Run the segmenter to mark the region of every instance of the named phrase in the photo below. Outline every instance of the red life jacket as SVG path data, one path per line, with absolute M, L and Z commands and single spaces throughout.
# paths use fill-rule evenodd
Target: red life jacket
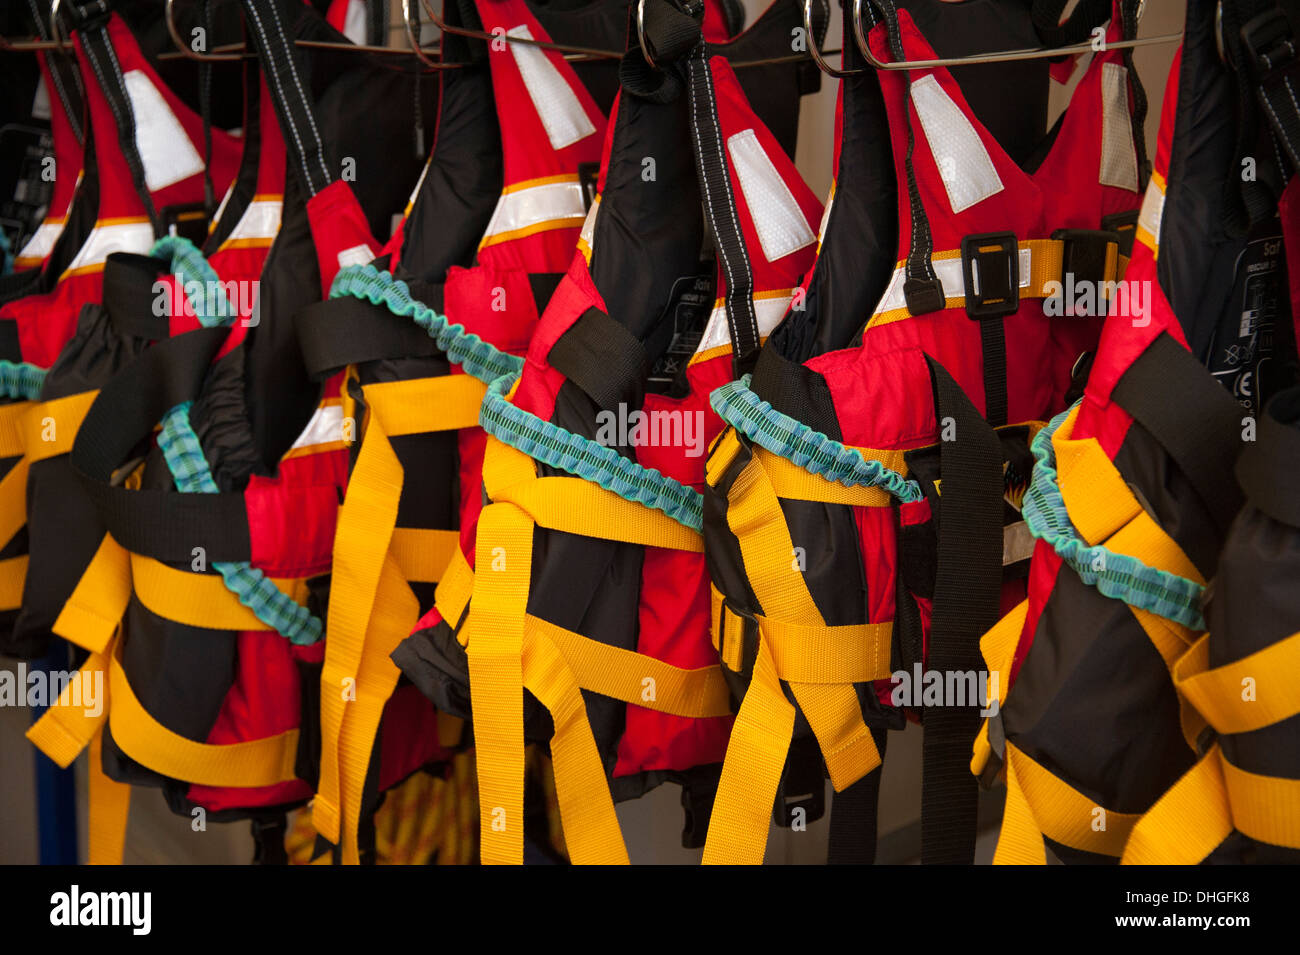
M 1255 436 L 1257 410 L 1270 394 L 1295 380 L 1294 285 L 1285 286 L 1293 225 L 1293 182 L 1276 217 L 1285 174 L 1270 158 L 1249 182 L 1240 177 L 1242 155 L 1271 155 L 1288 134 L 1273 132 L 1258 97 L 1280 117 L 1293 115 L 1287 70 L 1265 67 L 1259 56 L 1284 50 L 1291 29 L 1241 31 L 1245 5 L 1222 4 L 1227 65 L 1216 48 L 1216 4 L 1195 0 L 1188 5 L 1184 46 L 1167 83 L 1155 168 L 1142 209 L 1124 296 L 1109 315 L 1081 402 L 1035 442 L 1036 466 L 1025 512 L 1038 520 L 1027 598 L 980 641 L 989 670 L 1001 679 L 1000 707 L 977 739 L 972 769 L 990 780 L 1005 770 L 1009 797 L 995 862 L 1043 863 L 1046 844 L 1064 862 L 1109 862 L 1125 855 L 1132 832 L 1134 861 L 1200 861 L 1230 834 L 1212 825 L 1219 792 L 1207 795 L 1203 785 L 1235 770 L 1294 778 L 1298 767 L 1261 756 L 1253 741 L 1231 736 L 1245 727 L 1232 714 L 1239 706 L 1195 689 L 1233 670 L 1231 662 L 1273 643 L 1286 615 L 1280 612 L 1245 641 L 1233 612 L 1250 618 L 1242 597 L 1266 578 L 1255 569 L 1247 586 L 1240 575 L 1253 561 L 1277 454 L 1285 454 L 1289 411 L 1266 423 L 1274 449 L 1243 454 L 1238 475 L 1254 499 L 1225 552 L 1225 537 L 1243 502 L 1230 465 Z M 1205 817 L 1179 825 L 1177 844 L 1159 835 L 1172 807 L 1154 803 L 1189 769 L 1177 792 L 1206 798 Z M 1237 788 L 1244 827 L 1258 840 L 1296 848 L 1293 832 L 1247 821 L 1254 783 Z M 1215 631 L 1206 641 L 1205 587 L 1215 577 L 1229 589 L 1208 604 Z M 1245 349 L 1232 374 L 1214 365 L 1226 345 Z M 1265 746 L 1287 736 L 1286 723 L 1250 734 Z M 1134 825 L 1149 808 L 1155 817 L 1139 838 Z M 1240 840 L 1224 847 L 1228 856 L 1244 851 Z M 1216 746 L 1207 721 L 1223 735 Z M 1215 751 L 1193 768 L 1197 754 Z
M 436 608 L 393 656 L 405 673 L 444 709 L 474 718 L 483 861 L 518 862 L 523 848 L 522 754 L 524 739 L 549 740 L 567 848 L 574 862 L 628 861 L 611 805 L 670 779 L 699 790 L 686 799 L 700 814 L 690 838 L 698 839 L 730 722 L 726 691 L 709 649 L 705 566 L 697 533 L 671 518 L 580 477 L 570 477 L 495 438 L 489 438 L 483 476 L 488 503 L 477 526 L 474 574 L 450 575 L 438 587 Z M 575 257 L 533 336 L 518 384 L 490 416 L 515 414 L 561 439 L 565 432 L 607 442 L 688 501 L 703 478 L 703 447 L 719 427 L 707 409 L 707 393 L 731 376 L 729 313 L 739 312 L 752 344 L 783 315 L 798 277 L 811 263 L 819 205 L 750 108 L 725 60 L 700 53 L 689 60 L 694 91 L 685 94 L 686 68 L 671 61 L 690 52 L 692 21 L 680 14 L 684 49 L 668 48 L 656 57 L 672 71 L 664 77 L 648 69 L 634 48 L 624 60 L 624 84 L 602 165 L 599 189 Z M 689 164 L 698 149 L 708 177 L 710 219 L 728 256 L 719 268 L 734 282 L 707 313 L 709 276 L 699 272 L 700 222 L 681 212 L 701 195 Z M 677 442 L 628 440 L 630 411 L 678 429 Z M 696 421 L 696 445 L 682 447 L 687 428 Z M 584 704 L 580 689 L 599 693 Z
M 189 815 L 199 808 L 221 818 L 252 818 L 271 852 L 283 830 L 283 808 L 303 802 L 315 787 L 320 637 L 338 501 L 347 471 L 340 400 L 309 381 L 302 367 L 291 316 L 324 292 L 348 249 L 375 249 L 370 223 L 385 222 L 401 201 L 402 152 L 388 156 L 385 175 L 359 176 L 357 198 L 335 172 L 374 159 L 373 131 L 320 108 L 320 102 L 366 90 L 359 109 L 382 129 L 386 144 L 406 145 L 408 183 L 418 172 L 404 78 L 360 59 L 304 54 L 288 37 L 340 41 L 315 12 L 293 0 L 247 0 L 246 18 L 283 131 L 288 169 L 282 222 L 263 264 L 255 314 L 233 327 L 201 327 L 156 344 L 104 387 L 70 456 L 111 536 L 73 595 L 58 633 L 100 643 L 87 666 L 107 670 L 113 700 L 103 743 L 104 769 L 113 780 L 161 786 L 174 810 Z M 108 476 L 165 414 L 162 441 L 149 452 L 136 487 L 114 487 Z M 245 202 L 238 223 L 257 205 L 238 190 L 229 203 Z M 232 592 L 240 579 L 259 590 Z
M 349 363 L 357 368 L 352 396 L 365 411 L 365 426 L 340 518 L 331 600 L 330 635 L 322 678 L 322 777 L 312 816 L 318 832 L 340 848 L 343 863 L 357 863 L 366 847 L 375 794 L 428 762 L 430 740 L 460 741 L 460 721 L 439 718 L 440 733 L 430 732 L 431 709 L 412 685 L 398 686 L 398 671 L 387 656 L 411 630 L 454 554 L 472 552 L 484 438 L 476 423 L 484 385 L 449 365 L 430 338 L 406 317 L 358 300 L 337 298 L 305 312 L 298 323 L 310 365 L 319 377 Z M 522 44 L 468 44 L 449 39 L 443 54 L 469 56 L 469 65 L 443 72 L 436 143 L 401 227 L 376 261 L 409 283 L 412 296 L 445 309 L 450 318 L 505 352 L 523 352 L 541 306 L 572 253 L 587 208 L 579 172 L 598 161 L 606 119 L 561 54 Z M 541 40 L 553 40 L 522 0 L 484 0 L 477 5 L 478 27 Z M 383 732 L 377 786 L 366 785 L 381 719 Z M 346 700 L 336 688 L 356 686 Z M 449 230 L 448 209 L 457 211 Z
M 772 801 L 792 737 L 816 736 L 835 791 L 844 792 L 880 764 L 874 733 L 897 719 L 880 709 L 893 701 L 888 681 L 896 671 L 967 672 L 974 693 L 980 620 L 995 621 L 1000 602 L 1023 590 L 1024 549 L 1017 505 L 1019 486 L 1029 472 L 1028 440 L 1046 417 L 1061 407 L 1074 362 L 1096 334 L 1101 318 L 1052 318 L 1043 300 L 1069 272 L 1086 282 L 1116 280 L 1125 265 L 1118 233 L 1097 231 L 1134 216 L 1143 164 L 1130 113 L 1128 69 L 1119 50 L 1096 55 L 1033 174 L 1018 168 L 973 115 L 946 68 L 881 73 L 899 195 L 898 266 L 861 332 L 861 344 L 810 357 L 797 372 L 774 356 L 760 361 L 750 388 L 739 382 L 714 395 L 714 405 L 733 427 L 711 451 L 707 535 L 715 582 L 730 588 L 714 598 L 723 661 L 748 684 L 727 755 L 706 862 L 761 862 Z M 976 789 L 961 779 L 965 748 L 979 727 L 973 700 L 923 708 L 920 686 L 899 705 L 922 710 L 927 730 L 922 804 L 923 861 L 969 861 L 973 848 Z M 879 59 L 934 59 L 934 53 L 906 15 L 884 2 L 868 40 Z M 1124 34 L 1116 15 L 1107 34 L 1113 41 Z M 941 499 L 949 519 L 937 521 Z
M 123 20 L 114 13 L 86 19 L 74 36 L 88 113 L 86 132 L 95 172 L 86 175 L 76 203 L 85 212 L 93 211 L 94 221 L 79 249 L 65 261 L 64 241 L 51 259 L 65 266 L 56 279 L 49 271 L 37 278 L 36 293 L 0 306 L 0 335 L 17 342 L 15 359 L 48 370 L 74 333 L 83 304 L 101 301 L 105 259 L 113 252 L 147 252 L 167 219 L 182 209 L 203 208 L 202 124 L 199 117 L 162 83 Z M 17 617 L 28 558 L 23 527 L 26 515 L 26 485 L 31 462 L 68 451 L 87 405 L 74 402 L 53 409 L 17 401 L 0 410 L 12 423 L 11 435 L 28 439 L 3 452 L 10 463 L 0 491 L 6 516 L 0 537 L 5 543 L 0 555 L 9 633 Z M 222 189 L 231 181 L 238 156 L 238 142 L 219 130 L 213 130 L 212 179 Z M 40 651 L 47 639 L 45 624 L 11 637 L 10 649 L 25 655 Z M 149 160 L 128 159 L 126 149 Z M 121 151 L 107 144 L 127 144 Z

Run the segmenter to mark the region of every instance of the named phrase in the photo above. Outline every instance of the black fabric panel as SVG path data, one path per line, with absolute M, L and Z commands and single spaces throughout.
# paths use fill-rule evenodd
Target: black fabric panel
M 624 49 L 627 38 L 627 0 L 568 0 L 528 0 L 529 10 L 555 42 L 598 49 L 616 51 Z M 599 59 L 588 61 L 575 61 L 570 64 L 580 80 L 604 114 L 609 114 L 619 87 L 618 59 Z
M 1179 80 L 1177 108 L 1161 233 L 1172 240 L 1162 242 L 1157 265 L 1158 280 L 1182 326 L 1193 355 L 1204 361 L 1214 332 L 1227 308 L 1232 283 L 1226 282 L 1244 245 L 1244 235 L 1231 235 L 1226 228 L 1225 179 L 1240 176 L 1240 169 L 1233 169 L 1237 114 L 1232 73 L 1218 57 L 1214 32 L 1214 0 L 1189 0 Z
M 168 309 L 159 309 L 154 306 L 159 296 L 154 287 L 156 281 L 168 273 L 168 262 L 149 256 L 118 252 L 108 256 L 103 273 L 103 287 L 102 300 L 115 329 L 122 334 L 152 340 L 160 340 L 169 337 Z M 86 389 L 74 387 L 61 393 L 68 394 Z M 57 393 L 47 397 L 60 397 Z
M 842 434 L 828 384 L 822 375 L 788 358 L 778 346 L 763 349 L 754 371 L 750 386 L 755 393 L 768 402 L 778 411 L 837 441 L 842 441 Z M 790 321 L 788 317 L 781 327 L 785 327 Z
M 614 128 L 608 171 L 592 243 L 590 273 L 611 318 L 621 323 L 646 346 L 647 359 L 653 364 L 671 343 L 673 317 L 668 309 L 675 280 L 680 276 L 696 274 L 704 227 L 700 215 L 682 211 L 699 209 L 701 200 L 695 173 L 685 100 L 659 104 L 634 95 L 622 97 Z M 643 157 L 655 158 L 655 180 L 643 180 Z
M 1164 663 L 1128 607 L 1084 584 L 1068 566 L 1062 566 L 1033 634 L 1033 642 L 1001 711 L 1007 738 L 1036 761 L 1104 808 L 1124 813 L 1144 812 L 1193 764 L 1195 756 L 1181 736 L 1177 698 Z
M 430 434 L 392 437 L 390 441 L 407 477 L 400 496 L 397 514 L 397 526 L 408 527 L 456 529 L 459 525 L 460 484 L 457 467 L 457 432 L 443 431 Z
M 819 502 L 780 499 L 779 504 L 794 547 L 803 549 L 803 578 L 826 623 L 832 626 L 866 623 L 869 595 L 862 561 L 857 525 L 851 507 Z M 798 551 L 790 559 L 798 560 Z
M 405 222 L 401 266 L 405 273 L 430 281 L 441 281 L 451 265 L 472 266 L 477 246 L 496 207 L 504 181 L 501 140 L 488 67 L 486 63 L 440 72 L 441 101 L 436 142 L 418 196 Z
M 1046 131 L 1050 80 L 1048 59 L 1036 59 L 954 67 L 951 72 L 977 119 L 984 125 L 1013 160 L 1022 165 Z M 1032 21 L 1030 0 L 984 0 L 974 3 L 951 3 L 940 0 L 896 0 L 899 7 L 907 10 L 938 55 L 945 58 L 997 51 L 1033 48 L 1041 45 Z

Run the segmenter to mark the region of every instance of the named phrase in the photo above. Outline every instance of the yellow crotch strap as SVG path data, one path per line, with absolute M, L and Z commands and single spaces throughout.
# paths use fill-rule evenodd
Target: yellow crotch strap
M 1241 769 L 1230 763 L 1217 743 L 1137 822 L 1123 854 L 1123 864 L 1194 864 L 1202 861 L 1235 830 L 1261 842 L 1300 850 L 1300 780 L 1266 776 Z M 1219 734 L 1237 734 L 1255 731 L 1300 714 L 1300 687 L 1294 676 L 1300 669 L 1300 634 L 1295 634 L 1245 658 L 1210 670 L 1208 636 L 1204 637 L 1175 665 L 1174 676 L 1177 689 Z
M 551 713 L 556 729 L 551 743 L 557 798 L 571 860 L 579 864 L 627 863 L 628 858 L 580 690 L 585 689 L 632 704 L 687 717 L 723 716 L 729 713 L 728 693 L 719 667 L 684 670 L 634 652 L 612 647 L 526 614 L 534 527 L 648 546 L 701 552 L 701 537 L 661 513 L 631 502 L 578 477 L 536 477 L 535 465 L 529 457 L 489 437 L 484 468 L 485 485 L 492 501 L 479 520 L 472 599 L 462 636 L 468 650 L 479 783 L 483 862 L 522 862 L 521 812 L 524 765 L 523 688 L 527 687 Z M 457 620 L 458 594 L 439 588 L 439 607 L 448 620 Z M 654 699 L 642 697 L 647 678 L 655 681 Z
M 57 764 L 66 769 L 86 747 L 90 747 L 89 779 L 88 860 L 90 864 L 121 864 L 130 798 L 130 786 L 107 778 L 102 769 L 102 729 L 110 711 L 110 670 L 116 634 L 131 594 L 130 555 L 107 534 L 53 627 L 55 633 L 90 651 L 89 657 L 55 702 L 27 732 L 27 738 Z
M 795 713 L 780 684 L 785 680 L 818 741 L 836 791 L 841 791 L 880 765 L 880 755 L 863 720 L 854 684 L 889 677 L 891 624 L 828 626 L 809 593 L 778 501 L 780 497 L 864 506 L 888 506 L 888 495 L 876 488 L 847 488 L 811 474 L 785 460 L 757 449 L 733 484 L 728 500 L 727 521 L 739 544 L 747 577 L 764 614 L 756 619 L 760 639 L 752 679 L 733 727 L 710 823 L 704 856 L 705 864 L 760 864 L 764 855 L 772 806 L 793 733 Z M 733 430 L 726 433 L 708 461 L 711 484 L 728 468 L 742 448 Z M 723 659 L 736 661 L 739 652 L 720 636 L 718 642 Z M 724 620 L 731 611 L 723 606 L 717 615 Z M 723 633 L 740 632 L 741 627 L 726 627 Z
M 389 656 L 418 620 L 419 606 L 406 581 L 437 581 L 456 546 L 456 531 L 396 529 L 397 510 L 406 475 L 389 438 L 475 426 L 486 386 L 469 375 L 448 376 L 372 384 L 363 387 L 368 413 L 365 433 L 339 515 L 334 547 L 325 657 L 321 675 L 321 720 L 322 748 L 319 790 L 313 806 L 313 824 L 328 841 L 343 845 L 344 863 L 359 862 L 356 839 L 362 789 L 382 711 L 400 676 Z
M 6 546 L 26 523 L 26 488 L 30 462 L 24 453 L 22 434 L 22 421 L 32 406 L 32 402 L 21 401 L 0 406 L 0 459 L 17 457 L 16 461 L 0 481 L 0 548 Z M 0 610 L 15 610 L 21 606 L 22 591 L 29 559 L 25 554 L 0 561 Z

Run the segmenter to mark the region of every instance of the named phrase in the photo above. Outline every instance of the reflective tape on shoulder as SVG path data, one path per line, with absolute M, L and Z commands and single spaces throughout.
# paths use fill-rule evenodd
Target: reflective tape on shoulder
M 569 82 L 551 60 L 545 50 L 535 46 L 510 42 L 508 46 L 537 114 L 543 125 L 552 148 L 559 151 L 595 133 L 596 129 Z M 514 27 L 507 31 L 507 36 L 534 40 L 530 29 L 526 24 Z
M 1137 158 L 1129 109 L 1128 69 L 1118 63 L 1109 62 L 1102 64 L 1101 92 L 1103 115 L 1099 184 L 1136 192 L 1139 186 Z
M 151 192 L 156 192 L 203 172 L 203 161 L 180 122 L 167 104 L 163 96 L 143 70 L 132 70 L 124 74 L 125 87 L 131 103 L 135 126 L 135 138 L 145 175 L 146 185 Z
M 750 128 L 733 135 L 727 139 L 728 152 L 736 170 L 742 192 L 766 259 L 773 262 L 815 242 L 816 237 L 788 186 L 763 148 L 754 129 Z
M 942 87 L 933 74 L 928 74 L 911 84 L 911 96 L 926 139 L 947 192 L 952 211 L 959 213 L 1002 191 L 1004 186 L 978 133 L 967 117 Z

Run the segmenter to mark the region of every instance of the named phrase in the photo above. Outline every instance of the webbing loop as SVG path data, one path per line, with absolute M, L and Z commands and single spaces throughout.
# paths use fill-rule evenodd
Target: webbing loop
M 1031 535 L 1049 544 L 1083 581 L 1105 595 L 1197 631 L 1206 629 L 1201 607 L 1204 588 L 1192 580 L 1147 565 L 1133 557 L 1115 552 L 1100 544 L 1090 546 L 1080 535 L 1071 520 L 1060 490 L 1052 436 L 1078 405 L 1058 415 L 1034 437 L 1031 448 L 1036 460 L 1031 481 L 1024 498 L 1022 512 Z

